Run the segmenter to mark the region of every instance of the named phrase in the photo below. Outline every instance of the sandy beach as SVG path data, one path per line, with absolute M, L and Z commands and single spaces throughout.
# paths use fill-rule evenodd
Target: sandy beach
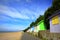
M 0 33 L 0 40 L 39 40 L 39 38 L 37 38 L 27 33 L 21 32 L 4 32 Z
M 22 36 L 23 32 L 4 32 L 0 33 L 0 40 L 20 40 Z

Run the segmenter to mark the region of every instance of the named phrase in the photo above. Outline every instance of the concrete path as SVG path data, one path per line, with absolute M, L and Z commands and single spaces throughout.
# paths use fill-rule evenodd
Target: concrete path
M 29 33 L 24 33 L 23 37 L 22 35 L 22 40 L 40 40 L 40 39 L 28 34 Z
M 38 40 L 40 39 L 33 36 L 28 34 L 29 33 L 19 32 L 7 32 L 3 33 L 0 33 L 0 40 Z

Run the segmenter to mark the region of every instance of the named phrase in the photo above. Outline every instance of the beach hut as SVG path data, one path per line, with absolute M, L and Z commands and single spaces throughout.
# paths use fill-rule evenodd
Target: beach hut
M 37 30 L 37 26 L 34 27 L 34 32 L 39 32 Z
M 53 15 L 52 15 L 48 18 L 50 23 L 50 32 L 55 33 L 60 33 L 60 10 L 58 10 L 54 12 Z
M 31 29 L 28 29 L 27 32 L 31 32 Z
M 41 30 L 46 30 L 46 29 L 44 25 L 44 20 L 41 20 L 37 25 L 36 27 L 35 25 L 35 30 L 34 28 L 35 32 L 39 32 Z
M 30 32 L 33 32 L 34 31 L 34 27 L 31 27 L 30 30 Z
M 44 20 L 41 20 L 38 24 L 37 28 L 39 29 L 37 30 L 46 30 L 44 23 Z
M 31 28 L 26 31 L 28 32 L 33 32 L 34 31 L 34 27 L 31 27 Z

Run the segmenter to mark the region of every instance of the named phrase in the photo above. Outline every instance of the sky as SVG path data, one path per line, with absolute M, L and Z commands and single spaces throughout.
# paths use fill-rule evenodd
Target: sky
M 0 0 L 0 31 L 18 31 L 26 29 L 28 27 L 30 27 L 28 26 L 32 23 L 30 22 L 34 22 L 39 16 L 39 15 L 43 15 L 46 10 L 52 5 L 52 0 Z

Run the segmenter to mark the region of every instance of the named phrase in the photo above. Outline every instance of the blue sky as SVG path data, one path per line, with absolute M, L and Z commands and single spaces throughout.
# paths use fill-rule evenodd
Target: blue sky
M 49 7 L 52 5 L 52 0 L 0 0 L 0 31 L 17 31 L 22 30 L 28 27 L 29 27 L 30 23 L 36 20 L 39 16 L 39 15 L 43 15 L 44 13 L 48 8 Z

